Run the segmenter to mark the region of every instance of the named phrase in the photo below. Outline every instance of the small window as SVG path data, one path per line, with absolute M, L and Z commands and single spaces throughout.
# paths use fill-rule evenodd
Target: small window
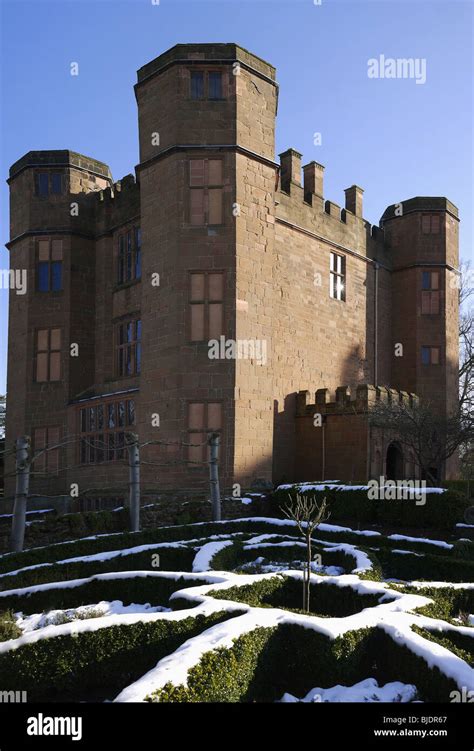
M 422 225 L 422 234 L 440 234 L 440 214 L 423 214 L 421 219 Z
M 51 175 L 51 181 L 50 179 L 51 187 L 51 194 L 62 194 L 62 174 L 54 171 Z
M 47 196 L 49 193 L 49 176 L 47 172 L 41 172 L 36 174 L 36 192 L 38 196 Z
M 224 332 L 224 272 L 190 272 L 190 294 L 189 298 L 190 316 L 189 334 L 191 342 L 201 342 L 219 338 Z
M 37 290 L 40 292 L 56 292 L 62 290 L 63 249 L 62 239 L 54 239 L 52 240 L 39 240 L 37 244 Z
M 423 271 L 422 274 L 421 310 L 422 315 L 435 315 L 440 313 L 440 293 L 439 289 L 440 283 L 439 278 L 440 274 L 437 272 Z
M 224 76 L 221 70 L 190 70 L 190 95 L 192 100 L 209 100 L 214 101 L 224 99 L 224 86 L 223 84 Z
M 36 354 L 35 381 L 40 382 L 59 381 L 61 377 L 61 329 L 55 328 L 53 329 L 41 329 L 36 332 Z
M 63 191 L 63 174 L 60 172 L 50 172 L 43 171 L 35 173 L 35 184 L 36 196 L 45 197 L 49 195 L 60 195 Z
M 208 460 L 208 450 L 207 439 L 210 432 L 222 432 L 222 403 L 218 402 L 192 402 L 188 404 L 188 443 L 191 444 L 188 448 L 188 460 L 191 465 L 201 465 Z
M 440 365 L 440 347 L 436 346 L 422 346 L 421 351 L 421 357 L 423 365 Z
M 60 427 L 48 427 L 46 428 L 35 428 L 33 435 L 33 446 L 34 454 L 38 454 L 33 466 L 35 471 L 51 474 L 57 474 L 59 467 L 59 453 Z
M 141 251 L 141 232 L 140 228 L 136 227 L 123 232 L 118 237 L 117 274 L 117 283 L 120 285 L 141 278 L 141 266 L 142 260 Z
M 211 100 L 217 100 L 222 99 L 222 72 L 214 72 L 210 71 L 208 74 L 208 98 Z
M 191 159 L 189 163 L 189 223 L 196 226 L 215 225 L 223 225 L 223 164 L 222 159 Z
M 139 374 L 141 369 L 141 320 L 130 320 L 116 325 L 116 372 L 118 376 L 131 376 Z
M 345 265 L 345 257 L 331 252 L 330 255 L 330 297 L 338 300 L 345 301 L 346 298 L 345 293 L 346 282 Z
M 204 71 L 191 71 L 191 98 L 195 100 L 204 99 Z

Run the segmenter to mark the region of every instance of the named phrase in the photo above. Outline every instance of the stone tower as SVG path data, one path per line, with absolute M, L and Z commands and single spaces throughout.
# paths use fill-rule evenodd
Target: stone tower
M 271 347 L 271 275 L 274 226 L 274 191 L 275 185 L 274 138 L 277 92 L 273 67 L 234 44 L 178 45 L 140 69 L 135 87 L 139 118 L 141 221 L 144 252 L 142 285 L 143 369 L 139 415 L 139 432 L 147 435 L 153 414 L 159 413 L 161 438 L 190 438 L 197 444 L 207 429 L 223 428 L 223 483 L 258 476 L 271 477 L 272 426 L 272 403 L 259 397 L 260 391 L 271 392 L 270 370 L 252 358 L 210 360 L 208 341 L 223 336 L 228 340 L 263 340 Z M 203 456 L 198 448 L 189 455 L 197 461 Z M 159 286 L 153 286 L 152 278 L 159 279 Z
M 416 393 L 444 415 L 452 412 L 456 405 L 459 350 L 458 323 L 458 230 L 459 222 L 457 209 L 448 199 L 419 197 L 388 207 L 382 218 L 386 244 L 392 258 L 392 384 L 394 388 Z M 403 352 L 396 354 L 396 344 L 403 344 Z

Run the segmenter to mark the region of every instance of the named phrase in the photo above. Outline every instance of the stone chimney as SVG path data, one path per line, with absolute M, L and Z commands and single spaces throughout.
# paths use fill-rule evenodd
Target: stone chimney
M 290 192 L 290 188 L 291 182 L 301 187 L 301 163 L 302 155 L 298 152 L 291 148 L 280 154 L 281 169 L 280 173 L 281 189 L 286 192 Z
M 352 212 L 355 216 L 362 217 L 363 215 L 363 194 L 364 190 L 356 185 L 354 185 L 349 188 L 345 190 L 345 210 Z
M 304 197 L 307 202 L 310 202 L 311 196 L 314 194 L 323 199 L 323 188 L 324 166 L 314 161 L 313 161 L 303 167 L 304 179 Z

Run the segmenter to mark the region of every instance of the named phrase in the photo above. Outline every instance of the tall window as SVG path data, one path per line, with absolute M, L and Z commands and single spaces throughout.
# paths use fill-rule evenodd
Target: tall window
M 189 336 L 191 342 L 201 342 L 220 337 L 224 332 L 224 322 L 223 318 L 224 308 L 223 304 L 224 294 L 224 272 L 190 272 L 190 294 L 189 299 L 190 315 Z
M 44 197 L 51 195 L 60 195 L 63 191 L 63 176 L 61 172 L 38 171 L 35 175 L 35 191 L 37 196 Z
M 421 219 L 422 223 L 422 234 L 439 234 L 440 230 L 440 214 L 423 214 Z
M 423 365 L 440 365 L 440 346 L 421 346 L 421 357 Z
M 188 444 L 194 444 L 188 447 L 188 460 L 191 462 L 203 462 L 207 461 L 208 453 L 208 449 L 206 441 L 209 432 L 218 432 L 222 431 L 222 403 L 218 402 L 190 402 L 188 405 Z
M 439 314 L 440 311 L 439 272 L 422 271 L 422 303 L 421 310 L 422 314 Z
M 223 223 L 223 164 L 222 159 L 191 159 L 189 163 L 189 191 L 190 195 L 189 206 L 189 220 L 192 225 L 219 225 Z
M 190 74 L 190 95 L 192 100 L 219 100 L 223 99 L 223 75 L 221 71 L 209 70 L 192 70 Z
M 46 427 L 44 428 L 35 428 L 33 436 L 33 447 L 34 453 L 45 449 L 51 447 L 51 450 L 45 451 L 37 456 L 34 463 L 34 467 L 35 471 L 46 472 L 54 474 L 58 472 L 59 466 L 59 448 L 52 448 L 59 444 L 60 434 L 60 427 Z
M 332 252 L 330 254 L 330 297 L 338 300 L 345 301 L 346 297 L 345 290 L 346 286 L 345 257 Z
M 118 253 L 117 276 L 117 281 L 118 285 L 141 278 L 141 229 L 136 227 L 120 234 L 118 238 Z
M 61 291 L 62 287 L 63 255 L 63 243 L 61 239 L 48 239 L 44 240 L 39 240 L 37 244 L 37 290 L 41 292 Z
M 116 325 L 116 371 L 118 376 L 132 376 L 140 373 L 141 367 L 141 319 L 122 322 Z
M 57 328 L 41 329 L 36 331 L 36 356 L 35 381 L 40 382 L 59 381 L 61 377 L 61 329 Z
M 135 425 L 135 405 L 133 400 L 121 400 L 89 405 L 79 410 L 80 454 L 80 463 L 99 463 L 119 460 L 125 458 L 125 431 Z

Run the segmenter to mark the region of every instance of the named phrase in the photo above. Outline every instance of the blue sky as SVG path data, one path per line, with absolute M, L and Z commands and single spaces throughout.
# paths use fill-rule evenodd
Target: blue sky
M 155 6 L 151 0 L 33 0 L 1 0 L 1 174 L 0 269 L 8 267 L 8 187 L 5 182 L 11 164 L 31 149 L 72 149 L 107 162 L 115 179 L 133 171 L 138 159 L 137 117 L 133 86 L 138 68 L 178 42 L 237 42 L 276 66 L 280 90 L 276 154 L 291 146 L 303 153 L 303 164 L 313 159 L 325 164 L 325 197 L 343 205 L 343 189 L 355 183 L 364 188 L 364 217 L 376 224 L 387 205 L 418 195 L 445 195 L 459 207 L 461 218 L 461 253 L 464 258 L 472 257 L 473 95 L 472 26 L 474 5 L 469 0 L 348 0 L 323 0 L 319 6 L 311 0 L 162 0 Z M 426 58 L 427 80 L 423 86 L 412 80 L 368 79 L 367 61 L 382 54 L 389 58 Z M 5 388 L 8 292 L 0 289 L 0 394 Z M 70 76 L 70 62 L 79 62 L 79 77 Z M 321 133 L 322 145 L 314 145 L 315 132 Z

